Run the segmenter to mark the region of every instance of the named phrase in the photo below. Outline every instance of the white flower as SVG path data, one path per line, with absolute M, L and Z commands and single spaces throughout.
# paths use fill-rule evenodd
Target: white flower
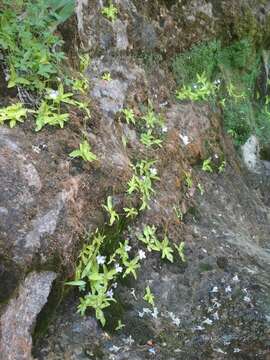
M 108 297 L 113 298 L 113 296 L 114 294 L 112 289 L 108 290 L 110 291 L 106 291 L 108 292 L 106 293 Z
M 150 168 L 150 171 L 152 175 L 157 175 L 157 169 L 155 168 Z
M 108 349 L 110 350 L 108 351 L 114 352 L 118 352 L 120 349 L 121 348 L 114 345 Z
M 165 133 L 167 133 L 168 129 L 167 126 L 163 126 L 162 128 L 162 132 Z
M 237 353 L 241 351 L 242 350 L 238 348 L 234 348 L 234 353 Z
M 211 293 L 218 293 L 218 287 L 216 286 L 215 285 L 211 291 Z
M 112 285 L 112 288 L 116 289 L 118 284 L 116 283 L 118 282 L 113 282 L 115 283 L 112 283 L 111 287 Z
M 226 293 L 230 293 L 232 290 L 230 285 L 228 285 L 225 289 L 225 291 Z
M 56 97 L 59 95 L 58 91 L 54 90 L 51 90 L 49 94 L 49 97 L 52 99 L 58 98 Z
M 213 318 L 216 320 L 219 320 L 219 316 L 218 312 L 216 312 L 213 314 Z
M 208 318 L 202 322 L 203 324 L 212 325 L 213 323 L 214 322 L 210 319 Z
M 150 348 L 149 350 L 148 348 L 149 353 L 153 354 L 157 353 L 156 352 L 154 348 Z
M 121 273 L 123 270 L 123 269 L 117 262 L 115 265 L 115 269 L 117 273 Z
M 235 282 L 239 282 L 240 281 L 237 274 L 233 277 L 232 281 Z
M 245 302 L 250 303 L 251 301 L 250 297 L 249 296 L 245 296 L 244 299 Z
M 131 250 L 131 246 L 127 245 L 125 245 L 125 251 L 128 252 Z
M 146 257 L 145 252 L 143 250 L 139 250 L 138 255 L 140 260 L 147 258 Z
M 104 256 L 98 255 L 96 258 L 98 264 L 101 265 L 105 263 L 106 259 L 106 257 Z
M 188 136 L 180 134 L 181 135 L 179 135 L 184 144 L 184 145 L 188 145 L 190 142 L 188 138 Z

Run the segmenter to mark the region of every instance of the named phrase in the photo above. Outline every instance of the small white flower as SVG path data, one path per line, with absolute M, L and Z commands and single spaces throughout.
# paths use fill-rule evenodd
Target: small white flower
M 219 320 L 219 316 L 218 312 L 215 312 L 213 315 L 214 320 Z
M 162 132 L 165 133 L 167 133 L 168 129 L 168 127 L 167 126 L 163 126 L 162 128 Z
M 98 264 L 101 265 L 105 263 L 106 259 L 106 257 L 104 256 L 98 255 L 96 258 Z
M 113 296 L 114 294 L 112 289 L 108 290 L 110 291 L 106 291 L 108 292 L 106 293 L 108 297 L 113 298 Z
M 59 95 L 58 91 L 54 90 L 51 90 L 49 94 L 49 97 L 52 99 L 58 98 L 56 97 Z
M 188 145 L 190 142 L 188 138 L 188 136 L 180 134 L 181 135 L 179 135 L 184 144 L 184 145 Z
M 149 353 L 153 354 L 157 353 L 156 352 L 154 348 L 150 348 L 149 350 L 148 348 Z
M 230 293 L 232 290 L 230 285 L 228 285 L 225 289 L 225 291 L 226 293 Z
M 157 169 L 153 167 L 154 168 L 150 168 L 150 171 L 152 175 L 157 175 Z
M 218 287 L 216 286 L 215 285 L 211 291 L 211 293 L 218 293 Z
M 146 257 L 145 252 L 143 250 L 139 250 L 138 255 L 140 260 L 147 258 Z
M 123 270 L 123 269 L 117 262 L 115 265 L 115 269 L 117 273 L 121 273 Z
M 250 303 L 251 301 L 250 297 L 249 296 L 245 296 L 244 299 L 245 302 Z
M 241 351 L 242 350 L 238 348 L 234 348 L 234 353 L 237 353 Z
M 232 281 L 235 282 L 239 282 L 240 281 L 237 274 L 233 277 Z
M 117 282 L 113 282 L 115 283 L 112 283 L 111 287 L 112 285 L 112 288 L 116 289 L 118 285 Z
M 110 350 L 108 351 L 114 352 L 118 352 L 120 349 L 121 348 L 114 345 L 108 349 Z
M 125 251 L 128 252 L 131 250 L 131 246 L 127 245 L 125 245 Z
M 210 319 L 208 318 L 202 322 L 203 324 L 212 325 L 213 323 L 214 322 Z

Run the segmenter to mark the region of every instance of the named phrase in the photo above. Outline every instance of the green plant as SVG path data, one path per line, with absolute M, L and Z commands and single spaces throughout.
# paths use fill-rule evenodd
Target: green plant
M 189 172 L 184 172 L 185 178 L 185 183 L 189 190 L 190 189 L 193 187 L 193 182 L 192 178 L 191 171 Z
M 197 187 L 199 190 L 201 195 L 203 195 L 205 191 L 204 190 L 203 186 L 199 183 L 198 182 Z
M 183 214 L 179 206 L 174 206 L 173 209 L 177 218 L 182 221 L 183 219 Z
M 42 101 L 42 102 L 37 112 L 36 122 L 36 126 L 35 131 L 39 131 L 46 125 L 56 126 L 58 125 L 62 128 L 64 127 L 64 123 L 68 121 L 69 119 L 69 115 L 68 113 L 60 114 L 56 111 L 55 107 L 49 104 L 45 101 Z
M 146 133 L 142 133 L 140 139 L 141 143 L 145 145 L 146 147 L 150 147 L 155 146 L 162 147 L 162 140 L 155 138 L 152 133 L 152 130 L 148 129 Z
M 213 171 L 213 169 L 211 163 L 211 157 L 203 161 L 202 169 L 203 171 L 212 173 Z
M 155 298 L 149 286 L 147 286 L 145 290 L 145 294 L 143 298 L 144 300 L 154 307 L 155 305 L 154 300 Z
M 184 242 L 180 242 L 180 244 L 178 245 L 174 244 L 175 247 L 182 262 L 185 262 L 186 260 L 184 252 L 185 248 L 185 244 Z
M 112 80 L 111 74 L 109 72 L 105 72 L 102 76 L 102 80 L 109 82 Z
M 23 8 L 14 8 L 13 2 L 5 5 L 5 10 L 0 13 L 0 48 L 5 52 L 6 60 L 9 70 L 9 77 L 8 86 L 13 87 L 17 85 L 22 85 L 32 90 L 41 90 L 45 88 L 48 81 L 54 77 L 58 72 L 59 63 L 65 58 L 64 54 L 61 50 L 62 40 L 56 35 L 55 30 L 58 25 L 63 22 L 72 14 L 75 4 L 74 0 L 67 0 L 57 1 L 53 0 L 45 2 L 41 0 L 34 1 L 29 0 L 24 3 Z M 19 13 L 24 12 L 22 17 Z
M 143 210 L 149 207 L 149 203 L 152 193 L 154 193 L 153 185 L 153 181 L 159 179 L 157 176 L 157 171 L 154 167 L 155 161 L 145 160 L 140 160 L 136 165 L 132 165 L 134 172 L 132 177 L 128 183 L 128 187 L 127 191 L 129 195 L 137 192 L 140 196 L 141 202 L 141 206 L 139 210 Z
M 224 159 L 219 166 L 218 168 L 218 172 L 221 173 L 225 171 L 226 163 L 226 162 Z
M 110 5 L 106 7 L 103 7 L 101 11 L 104 16 L 108 19 L 113 22 L 115 21 L 117 17 L 118 11 L 117 7 L 111 3 L 110 4 Z
M 85 140 L 79 145 L 79 149 L 73 151 L 68 155 L 73 158 L 80 157 L 85 161 L 87 161 L 91 162 L 97 160 L 97 158 L 95 154 L 91 152 L 91 147 L 87 140 Z
M 184 100 L 199 101 L 208 100 L 210 96 L 214 96 L 216 92 L 217 88 L 217 86 L 208 81 L 206 77 L 204 71 L 201 75 L 197 74 L 197 81 L 191 85 L 183 85 L 183 87 L 176 92 L 176 98 L 180 100 Z
M 163 240 L 161 241 L 162 242 L 158 241 L 158 247 L 161 254 L 162 259 L 166 258 L 168 260 L 172 263 L 173 263 L 173 250 L 169 245 L 169 240 L 167 236 L 165 236 Z
M 126 218 L 130 218 L 132 219 L 136 217 L 137 215 L 138 217 L 138 210 L 134 208 L 124 208 L 124 210 L 126 214 Z
M 116 326 L 115 330 L 118 331 L 122 329 L 124 326 L 125 328 L 125 324 L 123 324 L 121 320 L 118 320 L 117 326 Z
M 143 232 L 138 234 L 137 235 L 138 240 L 144 243 L 147 247 L 148 251 L 150 251 L 151 253 L 152 250 L 159 251 L 158 243 L 157 245 L 158 240 L 156 236 L 156 228 L 153 224 L 153 226 L 146 225 L 143 229 Z
M 111 227 L 114 223 L 114 222 L 119 220 L 119 216 L 116 211 L 115 211 L 113 207 L 112 196 L 108 196 L 107 199 L 107 205 L 102 205 L 102 206 L 108 213 L 110 217 L 110 221 L 109 223 Z
M 12 128 L 16 126 L 17 122 L 23 123 L 27 115 L 27 112 L 32 112 L 34 111 L 24 108 L 22 103 L 17 103 L 12 105 L 11 105 L 4 108 L 0 108 L 0 124 L 4 123 L 5 121 L 9 121 L 9 125 L 11 129 Z
M 131 123 L 135 125 L 135 115 L 133 109 L 127 108 L 126 108 L 122 110 L 122 112 L 124 116 L 127 123 L 129 124 Z
M 150 107 L 147 112 L 142 118 L 142 121 L 143 119 L 147 128 L 153 129 L 158 126 L 162 127 L 164 122 L 163 119 L 161 117 L 156 114 L 155 113 L 152 108 L 153 107 Z

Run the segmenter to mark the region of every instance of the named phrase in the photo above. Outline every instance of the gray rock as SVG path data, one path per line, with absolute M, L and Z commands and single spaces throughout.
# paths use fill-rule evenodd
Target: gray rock
M 1 317 L 0 324 L 1 336 L 0 345 L 1 353 L 0 357 L 4 360 L 28 360 L 32 359 L 31 353 L 32 347 L 32 341 L 31 334 L 33 330 L 37 316 L 46 302 L 50 291 L 53 280 L 56 278 L 56 274 L 52 272 L 44 272 L 38 273 L 34 272 L 29 274 L 19 288 L 16 297 L 13 298 L 6 307 Z

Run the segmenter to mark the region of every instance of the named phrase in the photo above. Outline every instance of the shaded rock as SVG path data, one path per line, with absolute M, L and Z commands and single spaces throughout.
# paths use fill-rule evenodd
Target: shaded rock
M 31 334 L 33 330 L 37 316 L 46 302 L 54 279 L 56 278 L 56 274 L 52 272 L 44 272 L 38 273 L 34 272 L 29 274 L 19 288 L 17 296 L 12 299 L 6 307 L 1 317 L 0 326 L 1 339 L 0 342 L 1 353 L 0 357 L 4 360 L 27 360 L 31 359 L 32 341 Z

